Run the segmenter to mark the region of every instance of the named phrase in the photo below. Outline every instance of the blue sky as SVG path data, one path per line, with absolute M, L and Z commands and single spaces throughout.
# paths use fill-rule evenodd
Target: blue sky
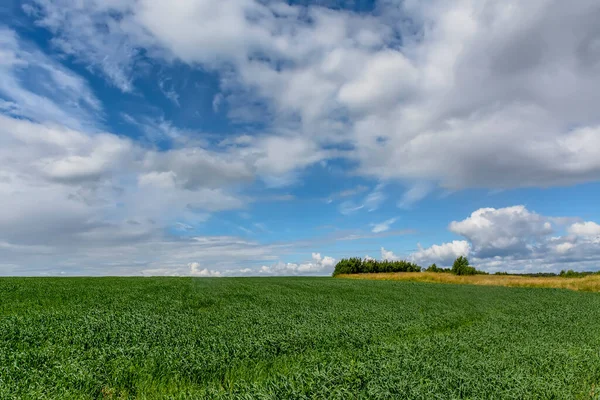
M 600 270 L 600 113 L 600 31 L 596 28 L 600 12 L 596 1 L 438 1 L 232 1 L 86 0 L 13 0 L 0 4 L 0 214 L 0 275 L 328 275 L 339 258 L 353 256 L 412 260 L 422 265 L 449 265 L 456 256 L 465 255 L 481 270 L 516 271 Z

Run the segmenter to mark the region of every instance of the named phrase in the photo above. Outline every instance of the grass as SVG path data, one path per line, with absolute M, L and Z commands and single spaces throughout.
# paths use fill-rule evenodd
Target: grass
M 553 289 L 535 289 L 322 278 L 235 278 L 211 279 L 167 278 L 0 278 L 0 399 L 203 398 L 277 399 L 300 398 L 529 399 L 600 398 L 600 294 Z
M 354 279 L 385 280 L 437 283 L 481 285 L 490 286 L 520 287 L 541 288 L 557 288 L 574 290 L 579 291 L 600 292 L 600 275 L 591 275 L 583 277 L 570 278 L 560 277 L 531 277 L 515 275 L 473 275 L 459 276 L 448 273 L 416 272 L 402 272 L 398 273 L 370 273 L 338 275 L 339 278 Z

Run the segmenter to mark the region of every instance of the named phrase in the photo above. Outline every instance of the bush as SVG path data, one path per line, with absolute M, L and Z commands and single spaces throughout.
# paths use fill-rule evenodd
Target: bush
M 346 259 L 341 259 L 336 265 L 332 276 L 335 276 L 341 274 L 376 273 L 387 272 L 421 272 L 421 267 L 414 263 L 408 261 L 400 260 L 395 261 L 385 260 L 380 261 L 372 259 L 350 258 Z

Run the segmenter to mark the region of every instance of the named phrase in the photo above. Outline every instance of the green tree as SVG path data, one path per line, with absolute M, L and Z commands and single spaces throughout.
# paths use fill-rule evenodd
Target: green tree
M 456 275 L 473 275 L 477 274 L 477 270 L 473 267 L 469 266 L 469 262 L 467 258 L 463 256 L 459 256 L 454 262 L 452 268 L 452 273 Z

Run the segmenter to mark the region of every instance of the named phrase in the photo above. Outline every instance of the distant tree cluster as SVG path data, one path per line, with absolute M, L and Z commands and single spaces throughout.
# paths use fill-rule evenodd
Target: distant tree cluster
M 415 263 L 403 260 L 392 261 L 388 260 L 383 260 L 379 261 L 374 259 L 366 258 L 353 258 L 341 259 L 336 265 L 332 276 L 343 274 L 377 273 L 404 272 L 420 272 L 451 273 L 457 275 L 464 275 L 487 274 L 486 272 L 480 271 L 469 265 L 469 261 L 466 257 L 460 256 L 455 261 L 451 269 L 440 268 L 435 264 L 430 265 L 426 270 Z
M 554 277 L 575 278 L 579 278 L 592 275 L 600 275 L 600 271 L 593 272 L 591 271 L 576 271 L 569 269 L 571 270 L 561 270 L 560 273 L 545 272 L 535 273 L 514 274 L 510 274 L 507 272 L 496 272 L 495 275 L 514 275 L 530 277 Z
M 561 270 L 558 276 L 563 277 L 570 278 L 574 278 L 583 277 L 591 275 L 599 275 L 600 271 L 593 272 L 589 271 L 576 271 L 569 269 L 571 270 L 564 271 L 566 270 Z
M 425 272 L 444 273 L 450 273 L 453 271 L 449 268 L 443 268 L 439 267 L 434 263 L 433 262 L 426 270 L 425 268 Z
M 349 258 L 347 259 L 342 259 L 336 264 L 333 275 L 334 276 L 341 274 L 377 273 L 392 272 L 420 272 L 422 268 L 418 265 L 408 261 L 400 260 L 396 261 L 382 260 L 381 261 L 368 258 Z
M 403 260 L 392 261 L 388 260 L 383 260 L 379 261 L 371 258 L 349 258 L 341 259 L 336 265 L 332 276 L 344 274 L 379 273 L 402 272 L 418 272 L 449 273 L 456 275 L 487 275 L 487 272 L 481 271 L 470 265 L 468 259 L 463 256 L 459 256 L 454 262 L 451 268 L 444 268 L 438 267 L 435 263 L 426 268 L 422 268 L 415 263 Z M 558 277 L 573 278 L 584 277 L 590 275 L 600 275 L 600 271 L 594 272 L 586 271 L 562 270 L 559 274 L 546 272 L 542 273 L 516 274 L 510 274 L 506 272 L 496 272 L 495 275 L 514 275 L 532 277 Z

